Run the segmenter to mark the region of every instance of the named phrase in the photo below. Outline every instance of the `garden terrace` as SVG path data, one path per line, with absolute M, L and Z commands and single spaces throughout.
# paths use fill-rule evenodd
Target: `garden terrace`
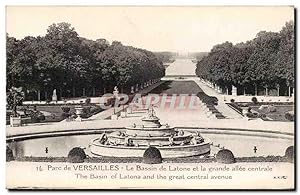
M 218 99 L 216 97 L 210 96 L 205 93 L 202 91 L 198 93 L 197 94 L 197 95 L 202 102 L 208 105 L 218 105 Z
M 103 111 L 104 110 L 100 108 L 100 106 L 93 104 L 86 105 L 80 104 L 63 104 L 65 105 L 49 104 L 42 105 L 38 104 L 40 105 L 34 105 L 18 106 L 19 113 L 24 117 L 29 118 L 30 119 L 26 119 L 25 123 L 30 123 L 37 122 L 37 120 L 34 120 L 30 113 L 31 113 L 35 110 L 45 116 L 44 119 L 38 122 L 57 122 L 61 121 L 65 119 L 70 115 L 75 113 L 75 107 L 79 105 L 83 107 L 83 112 L 82 118 L 88 118 L 93 115 Z M 8 109 L 7 112 L 6 124 L 9 124 L 9 118 L 10 112 Z M 64 110 L 64 108 L 68 108 Z
M 257 113 L 253 115 L 257 115 L 256 114 L 263 116 L 264 117 L 260 117 L 264 120 L 279 121 L 292 121 L 292 120 L 286 117 L 286 113 L 294 110 L 294 106 L 292 103 L 274 102 L 259 102 L 256 104 L 252 103 L 254 102 L 249 103 L 245 102 L 232 102 L 230 103 L 226 103 L 227 105 L 238 113 L 242 115 L 243 115 L 242 112 L 243 111 L 242 107 L 247 107 L 251 108 L 252 112 Z M 259 109 L 262 105 L 275 107 L 275 111 L 272 112 L 267 110 L 268 109 L 261 110 L 263 109 Z
M 160 85 L 149 92 L 151 94 L 168 94 L 166 95 L 171 96 L 174 94 L 178 94 L 176 95 L 182 94 L 186 94 L 190 95 L 200 93 L 198 92 L 203 92 L 201 88 L 193 81 L 165 81 Z

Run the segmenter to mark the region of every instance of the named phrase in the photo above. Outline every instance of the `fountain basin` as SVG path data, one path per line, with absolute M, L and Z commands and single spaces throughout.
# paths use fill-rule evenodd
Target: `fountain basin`
M 148 109 L 148 115 L 142 118 L 142 125 L 137 125 L 134 123 L 131 127 L 126 127 L 124 131 L 110 133 L 108 134 L 104 133 L 98 138 L 93 140 L 90 145 L 90 149 L 91 153 L 99 156 L 122 157 L 142 157 L 145 151 L 149 146 L 153 146 L 159 149 L 163 158 L 167 158 L 186 157 L 204 155 L 210 152 L 210 140 L 201 136 L 199 131 L 196 131 L 195 134 L 190 133 L 170 127 L 169 124 L 163 125 L 159 122 L 160 120 L 155 114 L 153 107 Z
M 169 136 L 173 134 L 174 134 L 174 128 L 138 128 L 128 127 L 125 129 L 127 129 L 126 133 L 129 135 L 134 136 L 148 137 L 149 135 L 149 133 L 152 137 L 159 136 Z
M 100 138 L 95 138 L 91 143 L 89 147 L 92 154 L 99 156 L 120 157 L 143 157 L 143 155 L 148 146 L 133 146 L 115 145 L 117 146 L 111 145 L 104 145 L 100 143 Z M 189 157 L 194 156 L 198 156 L 208 154 L 210 153 L 210 147 L 211 143 L 210 139 L 206 138 L 204 138 L 204 142 L 198 144 L 190 145 L 183 145 L 165 146 L 159 147 L 161 146 L 154 146 L 159 149 L 163 158 Z
M 107 135 L 107 136 L 109 140 L 113 143 L 117 143 L 121 145 L 125 145 L 123 144 L 126 143 L 125 139 L 131 139 L 135 144 L 148 146 L 149 145 L 157 146 L 164 145 L 169 145 L 170 141 L 168 135 L 162 136 L 157 136 L 153 137 L 149 136 L 126 136 L 118 135 L 122 132 L 114 132 Z M 189 143 L 193 137 L 194 136 L 190 133 L 185 133 L 186 135 L 179 136 L 175 136 L 173 137 L 173 141 L 175 145 L 180 145 L 182 142 Z

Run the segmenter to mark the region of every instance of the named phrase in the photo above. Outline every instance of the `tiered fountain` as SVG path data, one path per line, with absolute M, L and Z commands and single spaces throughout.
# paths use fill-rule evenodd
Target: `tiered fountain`
M 197 156 L 207 154 L 210 152 L 210 140 L 207 138 L 203 138 L 198 131 L 193 133 L 181 130 L 177 130 L 167 124 L 163 125 L 159 122 L 159 118 L 155 114 L 153 107 L 148 110 L 148 115 L 142 119 L 142 125 L 133 124 L 131 127 L 127 127 L 122 131 L 117 131 L 108 134 L 104 133 L 98 138 L 94 139 L 90 145 L 90 149 L 93 154 L 101 156 L 122 157 L 142 157 L 144 152 L 149 146 L 153 146 L 159 149 L 163 158 L 185 157 L 192 156 Z

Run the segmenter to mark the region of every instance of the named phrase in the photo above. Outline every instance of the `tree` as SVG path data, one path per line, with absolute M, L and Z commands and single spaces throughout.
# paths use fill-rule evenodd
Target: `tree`
M 11 86 L 19 87 L 23 87 L 25 92 L 38 91 L 38 99 L 40 99 L 40 92 L 44 92 L 46 101 L 50 97 L 48 92 L 52 92 L 55 88 L 60 92 L 60 96 L 78 96 L 78 88 L 86 89 L 93 88 L 94 95 L 96 87 L 101 88 L 112 88 L 116 85 L 122 88 L 129 88 L 133 85 L 142 83 L 150 79 L 159 78 L 164 76 L 165 69 L 162 62 L 151 52 L 146 50 L 129 46 L 124 46 L 121 42 L 115 41 L 110 44 L 107 40 L 100 38 L 95 41 L 80 37 L 71 24 L 62 22 L 63 23 L 53 24 L 48 27 L 45 37 L 26 37 L 20 40 L 7 36 L 7 92 Z
M 42 73 L 41 77 L 45 90 L 49 89 L 53 90 L 55 88 L 74 88 L 77 86 L 82 86 L 86 78 L 89 78 L 87 67 L 88 63 L 87 60 L 82 57 L 80 52 L 81 40 L 75 30 L 70 24 L 66 23 L 59 23 L 57 24 L 53 24 L 47 29 L 47 33 L 42 43 L 40 53 L 39 51 L 38 56 L 37 65 Z M 68 85 L 64 85 L 65 82 Z
M 8 109 L 12 109 L 13 116 L 16 117 L 18 115 L 17 112 L 17 106 L 21 106 L 24 99 L 24 91 L 23 93 L 21 86 L 20 88 L 12 87 L 11 87 L 7 93 L 7 103 Z
M 279 34 L 280 38 L 279 50 L 277 54 L 276 62 L 275 63 L 275 68 L 277 77 L 277 81 L 278 80 L 282 82 L 278 84 L 282 84 L 285 83 L 289 88 L 294 86 L 294 68 L 295 64 L 294 59 L 294 24 L 292 21 L 288 22 L 287 22 L 280 32 Z M 289 94 L 290 96 L 290 91 Z
M 286 85 L 292 87 L 294 84 L 294 27 L 293 22 L 288 22 L 279 33 L 262 31 L 258 33 L 254 39 L 246 42 L 233 45 L 228 42 L 214 46 L 210 52 L 197 63 L 196 74 L 201 78 L 217 84 L 224 87 L 230 86 L 232 84 L 240 88 L 253 92 L 257 95 L 258 86 L 264 86 L 267 94 L 268 92 L 268 88 L 277 88 L 279 93 L 279 89 L 283 90 Z

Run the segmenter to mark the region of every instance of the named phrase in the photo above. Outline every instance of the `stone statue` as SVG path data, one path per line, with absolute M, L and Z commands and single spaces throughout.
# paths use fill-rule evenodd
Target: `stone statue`
M 52 101 L 57 101 L 57 98 L 56 89 L 53 90 Z
M 114 88 L 115 89 L 113 90 L 118 92 L 118 87 L 116 85 Z
M 108 138 L 106 134 L 104 133 L 103 133 L 100 138 L 99 140 L 100 144 L 105 144 Z
M 132 94 L 136 91 L 134 91 L 134 86 L 131 86 L 131 92 Z
M 170 138 L 169 136 L 169 145 L 171 146 L 175 144 L 174 142 L 174 138 L 172 134 Z
M 113 92 L 114 97 L 117 98 L 118 98 L 119 91 L 117 86 L 115 86 Z
M 155 116 L 155 112 L 153 108 L 153 106 L 152 104 L 148 111 L 148 117 L 154 117 Z

